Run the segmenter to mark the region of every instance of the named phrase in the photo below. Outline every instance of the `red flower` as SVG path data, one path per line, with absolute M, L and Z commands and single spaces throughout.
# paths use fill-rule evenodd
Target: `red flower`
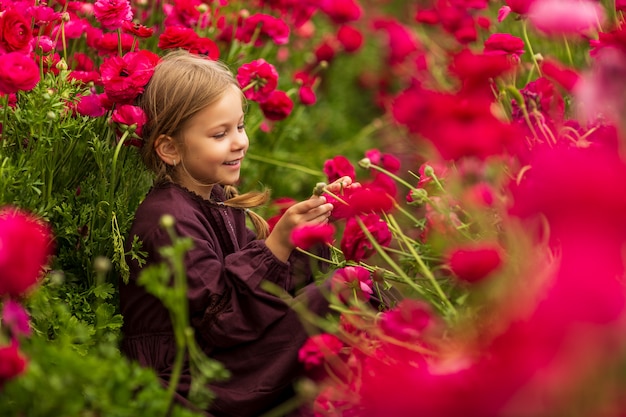
M 123 58 L 119 57 L 113 57 L 104 61 L 101 66 L 101 74 L 104 90 L 110 100 L 121 103 L 129 103 L 144 91 L 144 87 L 150 79 L 153 73 L 159 58 L 156 54 L 143 50 L 142 51 L 126 54 Z
M 577 83 L 581 78 L 580 74 L 575 70 L 564 66 L 560 63 L 550 58 L 545 58 L 541 63 L 541 69 L 544 76 L 552 80 L 562 87 L 568 92 L 572 92 Z
M 377 149 L 372 149 L 365 152 L 365 157 L 369 159 L 372 164 L 379 166 L 392 173 L 397 173 L 400 169 L 401 165 L 400 160 L 396 157 L 392 155 L 387 153 L 383 153 Z
M 386 312 L 382 315 L 379 324 L 382 331 L 389 336 L 403 342 L 414 342 L 418 341 L 425 330 L 434 323 L 435 317 L 429 305 L 422 301 L 411 299 L 404 299 L 397 304 L 393 309 Z
M 95 17 L 100 23 L 103 28 L 109 30 L 115 30 L 122 27 L 125 21 L 131 21 L 133 16 L 129 0 L 97 0 L 94 5 L 94 13 Z
M 14 209 L 5 208 L 0 213 L 0 296 L 5 295 L 16 297 L 23 294 L 36 284 L 41 276 L 42 269 L 47 263 L 52 252 L 52 236 L 49 227 L 28 213 Z
M 376 214 L 370 214 L 349 218 L 346 224 L 340 246 L 346 260 L 352 260 L 358 262 L 371 256 L 375 251 L 373 244 L 371 243 L 359 225 L 359 220 L 362 222 L 373 238 L 381 246 L 387 246 L 391 241 L 392 236 L 387 224 Z
M 302 249 L 307 250 L 318 244 L 331 244 L 333 240 L 335 232 L 335 227 L 331 224 L 320 224 L 318 225 L 304 225 L 297 227 L 292 231 L 291 238 L 292 241 L 295 246 Z
M 28 20 L 20 13 L 13 8 L 6 9 L 0 17 L 0 52 L 14 52 L 29 53 L 31 49 L 30 43 L 32 36 L 30 21 Z
M 26 358 L 20 353 L 16 341 L 10 344 L 12 345 L 4 346 L 0 346 L 0 388 L 9 380 L 14 378 L 24 372 L 27 362 Z
M 329 183 L 339 179 L 345 176 L 349 177 L 354 181 L 356 178 L 356 174 L 355 169 L 351 162 L 344 156 L 338 155 L 324 162 L 323 170 L 327 177 Z
M 124 32 L 130 34 L 139 38 L 147 38 L 151 37 L 154 33 L 154 28 L 149 28 L 141 24 L 132 22 L 131 20 L 123 22 L 122 28 Z
M 147 122 L 147 117 L 144 111 L 139 107 L 127 104 L 123 104 L 115 108 L 111 117 L 112 122 L 116 123 L 118 138 L 124 131 L 128 130 L 132 133 L 136 134 L 136 136 L 141 137 L 143 125 Z M 137 142 L 132 142 L 129 144 L 138 145 Z
M 472 283 L 480 281 L 498 269 L 502 263 L 502 255 L 500 247 L 494 244 L 486 243 L 479 243 L 477 244 L 470 244 L 454 248 L 448 255 L 448 263 L 455 276 L 460 280 Z
M 269 39 L 277 45 L 282 45 L 287 44 L 289 37 L 289 26 L 282 20 L 267 14 L 258 13 L 252 15 L 245 20 L 235 35 L 238 40 L 244 43 L 250 43 L 253 39 L 254 34 L 259 30 L 258 36 L 255 41 L 255 46 L 259 46 L 263 45 Z
M 337 270 L 333 275 L 331 279 L 331 288 L 334 294 L 336 294 L 342 302 L 347 303 L 355 297 L 361 301 L 368 301 L 373 292 L 372 287 L 373 284 L 370 271 L 363 267 L 359 266 L 348 266 Z
M 299 97 L 302 104 L 306 105 L 310 105 L 315 104 L 317 98 L 314 90 L 313 89 L 318 79 L 316 75 L 312 74 L 306 70 L 302 70 L 296 72 L 293 77 L 294 80 L 301 85 L 299 89 Z
M 257 60 L 244 64 L 238 69 L 236 77 L 247 98 L 254 101 L 261 102 L 266 101 L 270 95 L 277 87 L 279 75 L 274 66 L 263 59 L 257 59 Z
M 293 102 L 284 91 L 274 90 L 265 102 L 260 103 L 260 107 L 265 117 L 270 120 L 276 121 L 285 119 L 291 112 L 293 108 Z
M 85 116 L 94 117 L 94 118 L 102 116 L 106 113 L 107 110 L 102 104 L 100 95 L 94 94 L 90 94 L 83 96 L 78 96 L 74 108 L 78 114 Z
M 374 21 L 373 24 L 374 29 L 385 30 L 388 37 L 388 61 L 390 65 L 394 66 L 403 62 L 419 50 L 420 46 L 416 38 L 409 29 L 397 21 L 389 19 L 380 19 Z
M 484 50 L 485 54 L 498 54 L 511 55 L 518 58 L 523 54 L 525 45 L 522 39 L 506 33 L 493 33 L 484 43 Z
M 335 336 L 331 334 L 324 333 L 309 337 L 299 351 L 298 356 L 299 361 L 304 364 L 306 370 L 310 370 L 322 366 L 327 359 L 328 358 L 337 355 L 343 347 L 343 342 Z
M 192 54 L 203 55 L 207 57 L 212 60 L 217 60 L 220 56 L 220 52 L 218 47 L 212 39 L 203 37 L 198 37 L 193 44 L 189 49 Z
M 29 315 L 21 304 L 10 299 L 9 299 L 4 302 L 4 304 L 1 317 L 3 325 L 8 328 L 12 336 L 16 337 L 19 336 L 30 336 L 31 332 L 29 321 Z
M 335 24 L 343 24 L 352 21 L 358 20 L 361 16 L 363 12 L 362 8 L 356 0 L 322 0 L 320 3 L 320 10 L 326 14 Z
M 363 36 L 360 31 L 352 27 L 347 25 L 342 25 L 339 29 L 337 33 L 337 39 L 341 44 L 346 52 L 353 52 L 358 51 L 361 47 L 363 43 Z
M 37 64 L 29 57 L 19 52 L 12 52 L 0 56 L 0 93 L 10 94 L 19 91 L 27 91 L 31 90 L 36 86 L 40 79 L 40 73 Z
M 198 38 L 197 34 L 193 29 L 181 26 L 168 26 L 159 37 L 158 47 L 165 50 L 170 49 L 182 48 L 188 50 L 193 46 L 194 46 Z

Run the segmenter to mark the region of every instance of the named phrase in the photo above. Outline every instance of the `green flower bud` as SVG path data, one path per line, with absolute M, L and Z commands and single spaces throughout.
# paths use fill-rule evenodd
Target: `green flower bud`
M 173 216 L 168 214 L 161 216 L 160 222 L 161 226 L 165 228 L 173 227 L 175 223 L 175 220 Z
M 359 166 L 366 169 L 370 168 L 372 164 L 370 159 L 368 158 L 362 158 L 358 163 Z
M 94 260 L 94 270 L 98 273 L 108 273 L 111 269 L 112 264 L 108 258 L 104 256 L 97 256 Z
M 314 188 L 313 193 L 313 195 L 317 196 L 321 196 L 324 192 L 327 185 L 326 183 L 322 182 L 318 182 Z

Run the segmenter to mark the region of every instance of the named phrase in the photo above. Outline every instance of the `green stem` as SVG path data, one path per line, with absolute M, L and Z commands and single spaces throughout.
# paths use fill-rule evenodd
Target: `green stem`
M 565 47 L 570 65 L 574 67 L 574 63 L 572 53 L 570 48 L 569 43 L 566 36 L 563 36 Z
M 524 20 L 522 24 L 522 28 L 524 40 L 527 46 L 533 62 L 535 68 L 537 69 L 539 76 L 542 76 L 542 73 L 534 52 L 531 44 L 529 38 L 527 30 L 527 21 Z
M 416 188 L 400 177 L 381 167 L 372 163 L 369 167 L 378 171 L 388 176 L 406 187 L 410 190 L 415 190 Z
M 314 259 L 330 264 L 338 266 L 342 263 L 333 261 L 333 260 L 322 257 L 319 256 L 313 253 L 298 247 L 296 247 L 296 250 Z
M 323 172 L 311 169 L 303 166 L 274 159 L 258 155 L 252 154 L 249 152 L 245 155 L 250 159 L 276 166 L 281 167 L 292 169 L 308 174 L 319 177 L 325 176 Z

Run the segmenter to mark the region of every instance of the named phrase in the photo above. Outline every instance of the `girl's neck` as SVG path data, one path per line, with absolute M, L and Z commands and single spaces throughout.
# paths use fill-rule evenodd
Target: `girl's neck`
M 179 179 L 175 182 L 181 186 L 197 194 L 206 200 L 210 200 L 213 187 L 213 185 L 204 185 L 191 181 L 186 181 L 183 179 Z

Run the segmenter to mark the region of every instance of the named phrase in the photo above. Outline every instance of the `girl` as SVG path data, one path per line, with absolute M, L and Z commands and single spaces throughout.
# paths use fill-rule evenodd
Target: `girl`
M 313 313 L 324 314 L 329 305 L 312 279 L 308 258 L 293 250 L 289 235 L 297 225 L 326 223 L 333 207 L 322 197 L 313 197 L 290 207 L 268 235 L 267 223 L 246 209 L 265 203 L 268 193 L 252 193 L 237 195 L 232 185 L 237 183 L 249 143 L 245 130 L 243 94 L 231 72 L 222 64 L 180 50 L 163 57 L 138 103 L 149 117 L 143 131 L 142 157 L 147 166 L 157 174 L 155 184 L 137 210 L 128 241 L 137 236 L 147 254 L 147 265 L 161 261 L 158 249 L 171 243 L 167 234 L 158 224 L 162 216 L 168 214 L 174 216 L 177 235 L 192 237 L 194 246 L 185 259 L 187 276 L 190 320 L 200 346 L 207 355 L 223 364 L 232 373 L 229 380 L 211 385 L 216 397 L 206 415 L 214 416 L 257 416 L 283 402 L 293 395 L 292 384 L 298 376 L 297 352 L 308 336 L 297 316 L 282 300 L 262 290 L 260 285 L 263 280 L 271 281 L 297 297 L 304 297 Z M 129 284 L 120 286 L 121 311 L 124 317 L 122 351 L 145 366 L 153 367 L 163 380 L 169 380 L 176 353 L 176 346 L 167 309 L 135 282 L 141 268 L 130 259 L 131 275 Z M 187 365 L 177 388 L 179 401 L 184 402 L 189 390 L 191 377 Z M 350 184 L 350 178 L 344 178 L 330 185 L 331 191 Z M 257 234 L 246 228 L 246 211 L 252 215 Z

